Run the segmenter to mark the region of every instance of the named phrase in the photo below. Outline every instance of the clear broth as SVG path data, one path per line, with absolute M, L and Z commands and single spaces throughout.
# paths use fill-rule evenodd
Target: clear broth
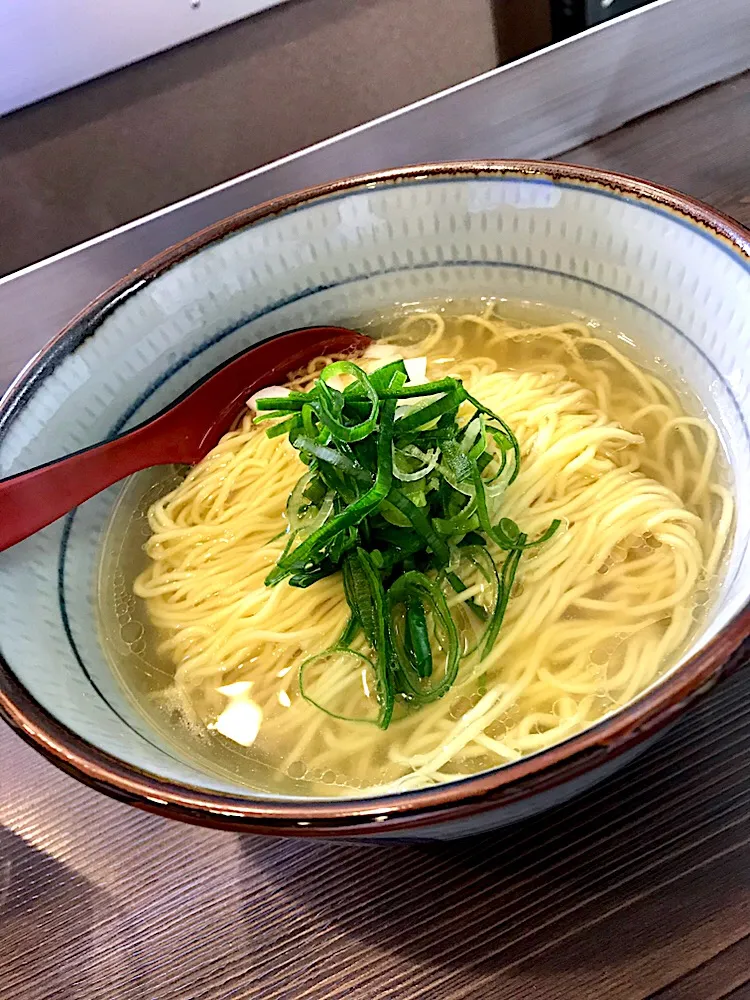
M 133 596 L 133 581 L 149 563 L 143 546 L 150 533 L 146 517 L 150 505 L 177 485 L 187 472 L 186 468 L 156 468 L 130 478 L 124 488 L 105 533 L 97 588 L 102 648 L 128 696 L 151 725 L 181 757 L 203 769 L 262 792 L 290 795 L 327 796 L 361 794 L 361 787 L 394 780 L 386 766 L 378 767 L 363 781 L 360 776 L 336 771 L 318 773 L 298 767 L 279 770 L 272 748 L 264 747 L 262 740 L 245 749 L 211 729 L 211 718 L 202 718 L 199 705 L 193 718 L 161 695 L 174 679 L 174 664 L 157 650 L 162 634 L 151 624 L 145 602 Z M 586 322 L 594 335 L 611 341 L 644 371 L 653 371 L 673 389 L 685 414 L 705 416 L 705 412 L 692 390 L 663 363 L 624 338 L 579 315 L 532 304 L 497 300 L 496 315 L 518 325 L 550 325 L 571 321 Z M 360 317 L 350 323 L 375 338 L 392 335 L 405 315 L 414 313 L 415 307 L 401 307 L 389 315 Z M 505 349 L 500 361 L 504 370 L 544 360 L 544 345 L 520 339 Z M 420 308 L 437 309 L 447 317 L 478 309 L 478 302 L 447 302 L 421 304 Z M 457 769 L 455 777 L 500 765 L 489 755 L 477 758 L 468 769 Z M 726 483 L 730 480 L 725 455 L 720 453 L 713 476 Z M 464 354 L 490 354 L 480 334 L 473 345 L 467 345 Z M 605 716 L 612 706 L 603 695 L 599 711 Z M 677 661 L 679 654 L 661 665 L 661 675 Z M 696 624 L 687 642 L 691 641 L 699 627 L 700 611 L 695 611 Z M 509 726 L 513 720 L 511 711 L 505 721 Z M 709 581 L 714 592 L 718 581 Z

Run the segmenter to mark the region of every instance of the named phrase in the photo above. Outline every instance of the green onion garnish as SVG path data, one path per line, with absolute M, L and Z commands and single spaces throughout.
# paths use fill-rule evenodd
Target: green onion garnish
M 468 393 L 460 380 L 448 378 L 409 387 L 403 361 L 392 362 L 369 375 L 352 361 L 338 361 L 325 368 L 309 391 L 258 400 L 259 420 L 278 419 L 266 432 L 271 437 L 286 435 L 308 468 L 290 495 L 287 512 L 290 527 L 287 546 L 264 582 L 270 587 L 287 578 L 292 586 L 305 587 L 340 570 L 351 619 L 337 644 L 308 658 L 300 667 L 300 689 L 304 698 L 335 717 L 374 723 L 384 730 L 390 724 L 397 701 L 422 705 L 443 696 L 455 682 L 461 658 L 476 652 L 486 658 L 501 628 L 518 566 L 524 550 L 548 540 L 561 524 L 555 519 L 540 537 L 530 542 L 514 521 L 499 514 L 501 495 L 520 472 L 519 443 L 507 423 Z M 341 669 L 348 656 L 354 670 L 364 663 L 378 705 L 354 716 L 342 715 L 338 705 L 318 700 L 318 691 L 341 692 L 338 675 L 326 677 L 326 670 Z M 472 587 L 479 582 L 484 598 L 468 597 L 452 612 L 447 599 Z M 371 649 L 371 658 L 350 648 L 360 631 Z M 341 373 L 353 379 L 342 393 L 328 382 Z M 489 541 L 506 553 L 499 565 L 490 554 Z M 459 421 L 459 411 L 468 403 L 472 409 L 470 419 Z

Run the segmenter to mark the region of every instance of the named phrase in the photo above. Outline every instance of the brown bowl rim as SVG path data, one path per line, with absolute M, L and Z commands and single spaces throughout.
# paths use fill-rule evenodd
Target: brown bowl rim
M 308 836 L 339 836 L 382 835 L 461 819 L 518 802 L 568 782 L 614 758 L 660 731 L 682 714 L 693 701 L 705 695 L 726 672 L 732 655 L 750 634 L 750 602 L 703 649 L 628 706 L 561 743 L 513 763 L 443 785 L 381 797 L 354 799 L 253 799 L 170 782 L 125 763 L 92 745 L 56 720 L 23 687 L 4 658 L 0 655 L 0 713 L 22 738 L 67 773 L 113 797 L 164 816 L 215 827 L 248 832 Z M 71 339 L 78 343 L 93 333 L 100 321 L 124 299 L 169 268 L 240 229 L 313 200 L 365 186 L 443 176 L 508 174 L 605 187 L 617 195 L 649 201 L 707 229 L 750 264 L 750 233 L 738 223 L 701 202 L 657 184 L 614 171 L 553 161 L 513 160 L 474 160 L 421 164 L 353 176 L 281 196 L 223 219 L 170 247 L 137 268 L 91 302 L 25 366 L 0 401 L 0 418 L 8 419 L 47 374 Z

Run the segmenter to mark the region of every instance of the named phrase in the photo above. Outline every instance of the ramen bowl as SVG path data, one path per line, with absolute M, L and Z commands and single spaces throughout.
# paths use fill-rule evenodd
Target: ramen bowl
M 300 798 L 254 792 L 238 782 L 203 771 L 158 734 L 120 686 L 99 645 L 95 586 L 101 543 L 119 488 L 100 494 L 63 519 L 0 555 L 1 634 L 0 711 L 20 735 L 68 773 L 117 798 L 170 817 L 256 833 L 387 838 L 449 838 L 472 834 L 528 817 L 587 788 L 626 762 L 725 676 L 730 656 L 750 631 L 750 371 L 750 236 L 739 226 L 704 205 L 644 181 L 573 165 L 525 162 L 481 162 L 421 166 L 348 179 L 275 200 L 225 220 L 166 251 L 106 291 L 35 357 L 10 388 L 0 407 L 0 475 L 8 476 L 95 443 L 157 413 L 215 367 L 245 348 L 283 331 L 311 325 L 345 325 L 352 317 L 403 302 L 495 295 L 577 310 L 644 344 L 695 390 L 725 442 L 738 509 L 723 581 L 701 630 L 679 663 L 630 704 L 563 742 L 510 764 L 429 788 L 370 798 Z

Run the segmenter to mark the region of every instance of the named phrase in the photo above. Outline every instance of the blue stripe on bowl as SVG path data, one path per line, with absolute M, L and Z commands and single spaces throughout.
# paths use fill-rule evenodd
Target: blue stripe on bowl
M 442 261 L 379 269 L 314 287 L 281 300 L 245 316 L 220 332 L 172 364 L 140 394 L 111 427 L 107 437 L 117 436 L 155 392 L 159 389 L 175 374 L 200 355 L 249 323 L 254 322 L 278 310 L 317 294 L 372 278 L 420 270 L 442 269 L 456 267 L 476 267 L 510 269 L 541 274 L 570 281 L 576 281 L 615 297 L 650 315 L 687 342 L 726 391 L 743 427 L 746 439 L 750 445 L 750 433 L 737 400 L 727 382 L 707 355 L 684 331 L 652 309 L 630 296 L 588 278 L 538 266 L 514 263 L 471 259 L 443 260 Z
M 104 704 L 124 726 L 153 748 L 179 764 L 185 763 L 181 759 L 168 752 L 163 745 L 155 742 L 133 725 L 115 706 L 106 696 L 98 685 L 92 672 L 87 666 L 73 637 L 65 596 L 65 585 L 64 581 L 65 565 L 65 554 L 67 550 L 69 539 L 77 507 L 65 517 L 60 546 L 60 557 L 58 563 L 57 588 L 59 606 L 63 630 L 74 658 L 79 667 L 93 689 Z

